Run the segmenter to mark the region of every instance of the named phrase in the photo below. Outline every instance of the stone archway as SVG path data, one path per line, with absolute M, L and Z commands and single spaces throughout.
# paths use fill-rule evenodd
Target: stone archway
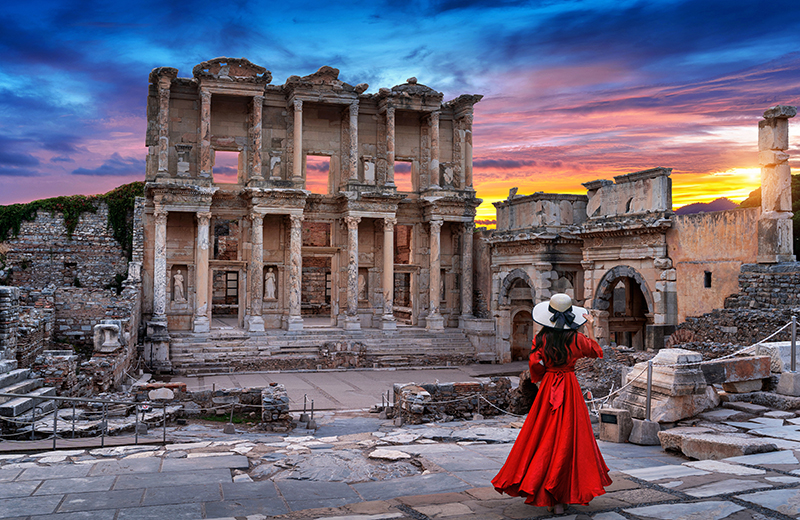
M 652 294 L 643 276 L 633 268 L 622 264 L 611 269 L 602 277 L 598 285 L 592 305 L 593 309 L 600 311 L 604 322 L 604 337 L 606 341 L 635 348 L 639 350 L 646 348 L 647 335 L 646 331 L 647 325 L 652 325 L 653 308 L 653 301 Z
M 511 361 L 527 359 L 531 349 L 533 337 L 534 325 L 530 309 L 521 309 L 514 314 L 512 318 L 511 349 Z
M 533 284 L 528 274 L 524 270 L 517 268 L 510 272 L 504 279 L 501 285 L 498 297 L 498 303 L 500 306 L 509 305 L 511 299 L 510 296 L 510 291 L 517 286 L 514 282 L 523 281 L 530 289 L 530 299 L 535 302 L 535 292 Z

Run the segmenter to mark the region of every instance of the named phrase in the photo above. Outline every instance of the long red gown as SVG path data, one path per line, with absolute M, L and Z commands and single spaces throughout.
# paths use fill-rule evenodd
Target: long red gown
M 536 506 L 553 506 L 557 504 L 587 504 L 595 497 L 605 493 L 604 487 L 613 483 L 608 474 L 609 470 L 596 443 L 586 405 L 574 371 L 575 363 L 581 357 L 602 358 L 602 350 L 596 342 L 577 332 L 566 364 L 553 367 L 542 365 L 539 361 L 545 362 L 542 349 L 532 352 L 529 358 L 530 375 L 533 382 L 541 381 L 537 396 L 506 462 L 492 482 L 497 491 L 513 496 L 526 496 L 525 503 Z

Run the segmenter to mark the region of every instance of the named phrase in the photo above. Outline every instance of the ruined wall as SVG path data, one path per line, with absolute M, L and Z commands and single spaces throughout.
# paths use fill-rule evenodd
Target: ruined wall
M 127 269 L 127 259 L 108 225 L 108 206 L 101 202 L 96 213 L 85 212 L 81 215 L 71 239 L 67 235 L 63 214 L 58 212 L 53 214 L 45 210 L 39 210 L 33 222 L 22 222 L 18 236 L 3 242 L 6 253 L 6 265 L 14 268 L 6 283 L 15 286 L 43 287 L 53 284 L 59 287 L 77 285 L 85 287 L 101 288 L 112 282 L 117 274 L 123 274 Z
M 7 371 L 8 364 L 12 365 L 16 364 L 17 332 L 19 316 L 19 289 L 15 287 L 0 286 L 0 372 Z
M 516 188 L 514 188 L 506 200 L 494 203 L 497 213 L 497 230 L 507 230 L 534 227 L 563 226 L 581 225 L 586 219 L 586 209 L 588 198 L 583 195 L 574 195 L 543 193 L 540 192 L 525 196 L 516 195 Z
M 724 306 L 725 298 L 739 291 L 739 272 L 742 264 L 755 261 L 758 253 L 757 235 L 759 208 L 749 208 L 689 215 L 673 216 L 673 227 L 667 231 L 668 254 L 676 272 L 678 311 L 678 321 L 682 322 L 689 316 L 698 316 Z
M 395 416 L 401 416 L 404 423 L 417 424 L 438 420 L 470 419 L 477 413 L 484 415 L 498 415 L 499 411 L 488 404 L 481 397 L 487 400 L 496 407 L 507 410 L 511 405 L 511 383 L 507 377 L 493 377 L 487 383 L 473 382 L 406 384 L 396 383 L 393 387 L 393 398 L 395 405 Z
M 125 322 L 124 332 L 130 335 L 130 343 L 135 344 L 137 339 L 140 311 L 140 293 L 137 286 L 132 286 L 124 289 L 120 295 L 108 290 L 84 288 L 58 288 L 55 293 L 56 324 L 55 339 L 78 346 L 86 347 L 93 346 L 93 326 L 99 324 L 102 319 L 119 319 Z
M 589 218 L 622 216 L 632 214 L 650 212 L 672 211 L 672 184 L 669 176 L 672 169 L 668 168 L 653 168 L 650 169 L 614 177 L 614 182 L 607 180 L 597 180 L 582 184 L 588 191 L 588 202 L 586 211 Z
M 800 307 L 800 294 L 797 289 L 800 285 L 800 262 L 789 262 L 776 264 L 748 264 L 742 265 L 738 279 L 740 291 L 725 300 L 725 308 L 732 309 L 738 308 L 755 309 L 769 309 L 795 307 Z
M 41 355 L 44 351 L 52 346 L 55 317 L 55 309 L 51 308 L 45 309 L 34 309 L 28 308 L 20 312 L 17 343 L 17 359 L 19 368 L 29 368 L 33 365 L 37 357 Z

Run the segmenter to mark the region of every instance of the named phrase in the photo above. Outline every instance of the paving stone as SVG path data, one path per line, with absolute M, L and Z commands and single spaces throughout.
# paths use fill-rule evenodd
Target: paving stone
M 377 449 L 369 453 L 368 457 L 374 459 L 380 459 L 394 461 L 404 459 L 408 459 L 412 456 L 402 451 L 397 450 L 381 449 Z
M 29 515 L 38 515 L 53 513 L 63 497 L 58 495 L 35 497 L 23 497 L 0 499 L 0 511 L 4 517 L 13 517 L 18 516 L 25 517 Z
M 207 484 L 179 485 L 160 487 L 146 488 L 142 504 L 146 506 L 155 505 L 180 504 L 210 501 L 218 501 L 222 499 L 221 491 L 219 483 L 211 483 Z
M 25 497 L 30 496 L 42 481 L 24 481 L 22 482 L 6 482 L 0 485 L 0 499 L 4 498 L 19 497 Z
M 293 511 L 317 507 L 336 507 L 361 500 L 351 487 L 342 482 L 316 482 L 302 481 L 283 480 L 275 482 L 281 494 L 286 500 Z M 389 482 L 397 482 L 404 479 L 396 479 Z
M 434 463 L 448 471 L 461 471 L 482 470 L 496 467 L 499 472 L 500 466 L 494 461 L 478 455 L 473 455 L 465 458 L 462 454 L 438 453 L 424 454 L 424 458 Z
M 278 492 L 273 481 L 260 481 L 262 482 L 226 483 L 221 484 L 223 501 L 233 500 L 251 498 L 279 498 Z
M 0 471 L 0 482 L 4 482 L 11 481 L 17 478 L 23 470 L 21 469 L 6 468 L 2 468 Z
M 204 484 L 214 482 L 232 482 L 231 477 L 230 470 L 224 469 L 211 469 L 207 470 L 200 470 L 188 472 L 147 473 L 118 475 L 114 490 L 126 489 L 145 488 L 164 486 L 169 486 L 173 485 L 177 482 L 187 485 L 192 484 Z
M 783 426 L 779 427 L 772 427 L 755 429 L 750 431 L 749 433 L 763 437 L 777 438 L 791 441 L 800 442 L 800 431 L 798 431 L 799 426 Z
M 429 493 L 459 492 L 473 487 L 454 477 L 443 473 L 434 473 L 432 474 L 401 478 L 380 482 L 365 482 L 352 485 L 365 500 L 383 500 L 397 497 L 420 494 L 420 490 Z
M 35 496 L 56 494 L 77 493 L 100 491 L 106 491 L 110 490 L 116 478 L 115 476 L 98 476 L 94 477 L 88 477 L 45 480 L 34 494 Z
M 485 487 L 491 485 L 491 481 L 497 474 L 500 468 L 499 467 L 495 469 L 466 471 L 451 471 L 455 476 L 475 487 Z
M 738 495 L 737 498 L 747 502 L 753 503 L 789 516 L 794 516 L 800 514 L 800 489 L 783 489 L 752 493 L 743 495 Z
M 800 418 L 796 418 L 792 419 L 786 419 L 786 422 L 793 425 L 800 425 Z
M 747 422 L 739 421 L 725 421 L 723 424 L 734 427 L 740 429 L 750 430 L 759 428 L 763 426 L 759 423 L 752 422 L 748 421 Z
M 202 509 L 200 504 L 182 504 L 178 505 L 169 505 L 140 507 L 120 510 L 117 520 L 162 520 L 166 519 L 173 520 L 195 520 L 202 517 Z
M 222 516 L 235 517 L 239 518 L 243 516 L 267 512 L 271 515 L 287 514 L 289 510 L 282 499 L 277 498 L 250 498 L 212 502 L 205 502 L 204 506 L 207 518 L 222 517 Z
M 94 449 L 89 452 L 92 455 L 98 457 L 118 457 L 127 455 L 138 452 L 157 451 L 161 449 L 159 446 L 135 445 L 128 446 L 122 446 L 103 448 Z
M 664 487 L 670 489 L 678 487 L 682 485 L 684 481 L 670 481 L 672 482 L 660 483 L 659 482 L 659 486 Z
M 602 496 L 633 505 L 642 503 L 646 503 L 666 501 L 679 500 L 676 496 L 656 489 L 646 488 L 635 489 L 620 491 L 606 494 Z
M 231 469 L 249 469 L 249 461 L 246 456 L 238 455 L 226 455 L 226 456 L 194 458 L 188 459 L 164 459 L 162 465 L 161 472 L 180 471 L 191 471 L 207 469 L 220 469 L 224 468 Z
M 88 476 L 91 466 L 87 465 L 67 464 L 60 464 L 58 465 L 43 467 L 32 467 L 24 470 L 17 480 L 41 480 L 48 479 L 71 478 L 84 477 Z
M 647 481 L 653 481 L 680 478 L 691 476 L 708 475 L 709 472 L 681 465 L 675 466 L 668 465 L 666 466 L 660 466 L 629 470 L 622 471 L 622 473 Z
M 421 433 L 400 432 L 398 433 L 387 434 L 382 440 L 389 443 L 394 444 L 409 444 L 413 442 L 422 437 Z
M 205 442 L 183 443 L 178 443 L 164 446 L 167 451 L 182 450 L 199 449 L 208 447 L 212 443 L 209 441 L 203 441 Z
M 777 418 L 761 417 L 757 417 L 749 420 L 753 422 L 772 428 L 782 427 L 784 424 L 784 420 Z
M 697 498 L 705 498 L 719 495 L 772 487 L 772 485 L 763 482 L 752 480 L 729 479 L 707 484 L 694 488 L 681 490 L 686 494 Z
M 461 503 L 451 503 L 449 504 L 444 504 L 424 506 L 418 506 L 413 509 L 430 518 L 437 518 L 469 515 L 474 512 L 466 505 Z
M 138 507 L 140 504 L 144 489 L 127 489 L 125 490 L 109 491 L 82 493 L 69 494 L 63 497 L 63 501 L 59 507 L 58 512 L 87 511 L 98 509 Z
M 767 407 L 763 406 L 746 402 L 737 401 L 735 402 L 727 402 L 723 403 L 723 407 L 753 414 L 761 414 L 771 410 Z
M 117 512 L 117 509 L 107 509 L 105 510 L 81 511 L 66 513 L 58 513 L 50 515 L 34 516 L 30 517 L 30 520 L 115 520 Z
M 150 458 L 125 459 L 121 460 L 103 460 L 93 465 L 89 473 L 90 476 L 109 475 L 117 475 L 131 473 L 155 473 L 159 471 L 161 466 L 161 462 L 160 458 L 148 457 Z
M 722 408 L 718 408 L 713 410 L 701 413 L 697 416 L 702 419 L 715 422 L 729 420 L 735 420 L 745 415 L 743 412 L 737 410 Z
M 765 477 L 765 480 L 779 484 L 793 484 L 800 483 L 800 477 L 778 476 L 773 476 L 769 477 Z
M 599 513 L 593 516 L 591 520 L 627 520 L 626 518 L 618 513 L 612 512 L 607 512 L 603 513 Z
M 764 475 L 767 471 L 760 469 L 756 469 L 734 464 L 730 464 L 725 462 L 713 460 L 706 460 L 702 461 L 694 461 L 685 463 L 683 465 L 706 471 L 743 476 L 758 475 Z
M 775 452 L 740 456 L 723 459 L 724 462 L 731 462 L 757 466 L 770 465 L 781 465 L 798 464 L 798 460 L 792 452 L 783 450 Z
M 795 414 L 791 412 L 776 410 L 772 410 L 774 411 L 767 412 L 763 414 L 763 417 L 781 419 L 790 419 L 795 418 Z
M 458 430 L 453 432 L 450 438 L 460 441 L 484 441 L 492 443 L 514 443 L 521 430 L 510 428 L 475 427 L 464 430 Z
M 606 495 L 594 497 L 588 505 L 571 505 L 570 507 L 582 513 L 590 514 L 596 511 L 607 510 L 622 507 L 630 506 L 632 503 L 617 499 L 607 493 Z
M 736 456 L 775 451 L 777 447 L 769 439 L 741 436 L 733 434 L 702 434 L 698 435 L 683 435 L 680 441 L 680 451 L 688 457 L 700 460 L 712 459 L 716 460 Z M 659 432 L 659 437 L 663 439 L 666 432 Z
M 399 512 L 389 512 L 387 513 L 383 513 L 363 515 L 330 516 L 317 518 L 317 520 L 389 520 L 401 518 L 406 518 L 404 514 Z
M 624 509 L 624 512 L 634 515 L 649 518 L 653 518 L 661 520 L 690 520 L 702 518 L 704 520 L 720 520 L 729 516 L 734 513 L 745 509 L 737 504 L 725 501 L 704 501 L 706 502 L 688 503 L 677 503 L 665 504 L 635 508 Z

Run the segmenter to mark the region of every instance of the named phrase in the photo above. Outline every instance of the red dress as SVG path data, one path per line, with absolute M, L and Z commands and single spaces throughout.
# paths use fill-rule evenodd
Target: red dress
M 587 504 L 595 497 L 605 493 L 604 487 L 613 483 L 608 474 L 609 470 L 597 446 L 585 402 L 574 371 L 576 360 L 582 357 L 602 358 L 602 350 L 596 342 L 577 332 L 565 365 L 551 367 L 540 364 L 544 359 L 542 349 L 532 352 L 528 360 L 532 382 L 541 382 L 537 396 L 506 462 L 492 482 L 497 491 L 513 496 L 526 496 L 525 503 L 536 506 L 553 506 L 557 504 Z

